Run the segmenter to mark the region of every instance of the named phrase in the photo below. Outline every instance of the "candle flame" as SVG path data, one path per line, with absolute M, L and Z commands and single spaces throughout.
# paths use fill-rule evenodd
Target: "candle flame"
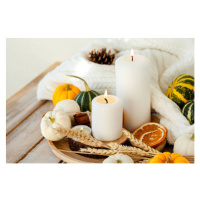
M 104 98 L 107 98 L 107 89 L 106 89 L 104 94 Z
M 131 49 L 131 54 L 132 58 L 134 55 L 134 51 L 135 50 Z
M 83 127 L 81 127 L 80 130 L 81 133 L 83 131 Z

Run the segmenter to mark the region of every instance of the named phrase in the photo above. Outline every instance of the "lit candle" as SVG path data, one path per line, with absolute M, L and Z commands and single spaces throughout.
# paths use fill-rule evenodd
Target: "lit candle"
M 125 55 L 118 58 L 115 63 L 116 79 L 116 93 L 119 98 L 122 99 L 124 110 L 124 127 L 128 130 L 132 132 L 141 125 L 145 123 L 150 122 L 150 112 L 151 108 L 150 101 L 150 70 L 151 64 L 150 60 L 146 57 L 141 55 L 134 55 L 133 49 L 131 51 L 131 55 Z
M 107 90 L 106 90 L 104 95 L 99 96 L 95 97 L 92 101 L 92 132 L 94 137 L 102 141 L 113 141 L 121 137 L 122 135 L 122 127 L 123 111 L 123 107 L 122 102 L 118 97 L 111 95 L 107 95 Z
M 71 129 L 77 130 L 77 131 L 86 133 L 91 135 L 91 128 L 87 126 L 83 125 L 79 125 L 75 126 Z

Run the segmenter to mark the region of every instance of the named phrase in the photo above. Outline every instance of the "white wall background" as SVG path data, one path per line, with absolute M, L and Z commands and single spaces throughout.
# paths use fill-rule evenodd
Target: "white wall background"
M 90 38 L 78 39 L 73 38 L 63 39 L 25 39 L 22 38 L 18 39 L 7 39 L 6 42 L 6 98 L 10 97 L 27 84 L 41 73 L 52 64 L 57 61 L 63 61 L 67 59 L 77 52 L 86 45 L 88 44 L 91 39 Z

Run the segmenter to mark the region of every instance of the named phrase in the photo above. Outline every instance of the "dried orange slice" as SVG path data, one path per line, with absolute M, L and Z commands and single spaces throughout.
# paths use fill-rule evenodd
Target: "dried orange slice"
M 164 141 L 167 135 L 167 129 L 162 125 L 158 123 L 152 122 L 144 124 L 134 131 L 133 134 L 137 139 L 152 147 L 155 146 L 156 146 Z

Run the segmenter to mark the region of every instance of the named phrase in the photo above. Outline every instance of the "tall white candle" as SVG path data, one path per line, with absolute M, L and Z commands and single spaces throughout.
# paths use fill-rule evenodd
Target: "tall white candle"
M 100 95 L 102 96 L 98 96 L 92 100 L 92 132 L 94 137 L 102 141 L 112 141 L 117 139 L 121 137 L 122 135 L 122 127 L 123 111 L 123 107 L 122 102 L 118 97 L 111 95 Z
M 124 110 L 124 127 L 131 132 L 132 132 L 141 125 L 150 121 L 151 104 L 150 99 L 150 70 L 151 64 L 150 60 L 146 57 L 141 55 L 135 55 L 125 55 L 118 58 L 115 63 L 116 77 L 116 93 L 119 98 L 122 99 Z

